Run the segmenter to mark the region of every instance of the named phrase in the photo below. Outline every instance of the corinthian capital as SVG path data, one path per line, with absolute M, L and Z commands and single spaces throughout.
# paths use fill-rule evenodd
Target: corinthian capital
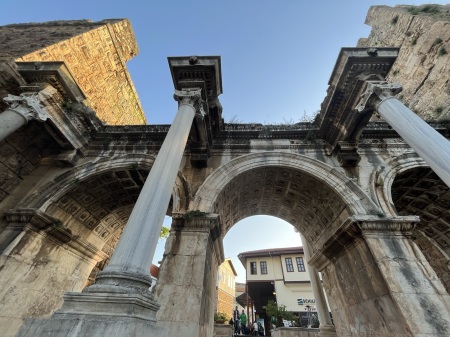
M 201 95 L 201 89 L 185 89 L 183 90 L 175 90 L 174 97 L 174 99 L 179 102 L 178 103 L 179 106 L 184 105 L 190 105 L 194 107 L 196 111 L 197 112 L 198 112 L 203 116 L 205 113 L 203 107 L 203 101 Z
M 366 89 L 362 95 L 360 100 L 356 108 L 360 113 L 369 109 L 376 109 L 377 105 L 386 99 L 392 97 L 401 92 L 402 88 L 399 84 L 390 84 L 384 81 L 368 81 L 367 84 Z
M 8 96 L 3 99 L 10 107 L 9 109 L 21 115 L 26 121 L 33 120 L 37 120 L 43 122 L 48 119 L 48 114 L 44 107 L 40 103 L 40 101 L 37 94 L 26 94 L 24 93 L 19 96 L 9 94 Z

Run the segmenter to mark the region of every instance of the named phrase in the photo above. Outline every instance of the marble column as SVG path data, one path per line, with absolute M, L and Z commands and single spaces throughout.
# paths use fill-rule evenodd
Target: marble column
M 367 83 L 367 88 L 357 109 L 361 111 L 368 108 L 372 108 L 376 110 L 397 132 L 427 163 L 439 177 L 443 180 L 446 185 L 450 187 L 450 142 L 407 107 L 403 103 L 393 96 L 401 91 L 401 86 L 394 84 L 389 84 L 375 81 Z
M 41 337 L 46 336 L 63 337 L 67 336 L 80 337 L 131 337 L 149 335 L 157 337 L 167 337 L 166 328 L 156 325 L 156 313 L 160 307 L 149 290 L 151 283 L 150 268 L 159 235 L 179 168 L 187 140 L 196 111 L 202 112 L 201 90 L 190 90 L 176 91 L 174 97 L 179 103 L 178 111 L 138 198 L 109 264 L 97 277 L 96 283 L 87 288 L 81 293 L 65 293 L 63 306 L 48 319 L 35 319 L 27 320 L 16 337 Z
M 193 120 L 198 106 L 201 112 L 201 89 L 175 91 L 174 97 L 179 103 L 178 111 L 148 176 L 119 241 L 108 265 L 97 277 L 97 285 L 91 289 L 96 291 L 97 287 L 108 285 L 147 289 L 151 283 L 149 272 L 154 253 L 159 237 L 160 232 L 169 202 Z
M 313 266 L 309 265 L 307 266 L 308 272 L 310 279 L 312 288 L 316 303 L 317 312 L 319 317 L 320 327 L 320 336 L 336 336 L 334 325 L 332 323 L 322 285 L 317 270 Z M 301 236 L 305 257 L 308 263 L 311 257 L 311 252 L 309 244 L 306 238 L 302 234 Z
M 37 120 L 42 122 L 47 121 L 48 115 L 44 107 L 41 106 L 38 94 L 34 93 L 24 93 L 19 96 L 9 95 L 3 99 L 10 107 L 0 114 L 0 141 L 4 140 L 8 136 L 22 126 L 26 124 L 31 120 Z

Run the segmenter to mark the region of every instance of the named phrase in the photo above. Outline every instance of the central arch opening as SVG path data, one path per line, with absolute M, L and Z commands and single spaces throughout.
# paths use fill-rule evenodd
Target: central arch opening
M 261 167 L 248 170 L 234 177 L 221 191 L 216 199 L 214 212 L 220 214 L 223 226 L 222 231 L 224 235 L 230 230 L 233 225 L 245 218 L 256 215 L 270 215 L 281 219 L 289 223 L 305 236 L 312 243 L 320 239 L 324 232 L 346 209 L 346 205 L 338 194 L 325 183 L 307 173 L 296 169 L 279 166 L 273 167 Z
M 237 305 L 240 313 L 243 309 L 247 312 L 249 323 L 259 322 L 266 330 L 270 330 L 270 319 L 263 308 L 271 301 L 280 306 L 285 306 L 287 310 L 297 317 L 291 323 L 297 326 L 301 323 L 300 317 L 304 315 L 305 307 L 297 303 L 297 299 L 314 299 L 306 267 L 299 271 L 295 268 L 288 273 L 284 272 L 284 258 L 288 258 L 296 262 L 300 258 L 304 268 L 306 263 L 302 252 L 302 243 L 299 232 L 289 223 L 276 217 L 259 215 L 245 218 L 233 226 L 224 237 L 224 248 L 226 260 L 219 268 L 218 283 L 218 297 L 217 312 L 224 312 L 230 315 Z M 227 283 L 227 278 L 232 278 L 229 272 L 229 260 L 231 260 L 232 268 L 237 274 L 235 278 L 235 289 L 230 289 Z M 227 296 L 227 292 L 236 297 L 234 304 L 234 298 Z M 253 268 L 249 268 L 249 264 L 253 264 Z

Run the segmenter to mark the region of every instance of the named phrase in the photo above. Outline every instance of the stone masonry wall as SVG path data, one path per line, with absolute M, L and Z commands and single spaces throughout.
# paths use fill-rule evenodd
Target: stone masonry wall
M 422 252 L 439 278 L 442 282 L 448 293 L 450 293 L 450 285 L 449 260 L 441 251 L 436 245 L 430 242 L 430 240 L 419 231 L 415 231 L 416 243 L 420 248 Z
M 234 296 L 231 295 L 219 288 L 218 291 L 218 295 L 217 312 L 225 313 L 230 318 L 233 310 L 234 299 Z
M 87 102 L 96 112 L 98 117 L 106 124 L 119 125 L 146 124 L 146 120 L 137 94 L 126 67 L 125 63 L 139 52 L 131 25 L 128 19 L 122 20 L 106 20 L 94 23 L 86 20 L 70 21 L 57 21 L 34 24 L 17 24 L 0 27 L 0 61 L 64 61 L 79 85 L 88 98 Z
M 419 7 L 409 6 L 397 6 L 393 8 L 385 6 L 374 6 L 370 8 L 365 22 L 372 27 L 369 38 L 359 40 L 358 47 L 400 47 L 399 56 L 389 74 L 387 80 L 393 83 L 400 83 L 403 87 L 403 91 L 398 96 L 410 109 L 414 111 L 425 120 L 450 120 L 450 62 L 450 5 L 441 6 L 437 5 L 424 5 Z

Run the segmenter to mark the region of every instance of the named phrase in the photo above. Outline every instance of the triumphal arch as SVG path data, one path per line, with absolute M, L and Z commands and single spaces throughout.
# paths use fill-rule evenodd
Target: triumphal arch
M 288 221 L 302 234 L 311 270 L 321 273 L 334 320 L 334 327 L 325 308 L 318 304 L 321 336 L 450 336 L 450 310 L 448 256 L 450 249 L 450 154 L 448 121 L 436 118 L 427 122 L 410 109 L 407 99 L 413 96 L 419 106 L 428 92 L 438 93 L 429 105 L 438 100 L 450 103 L 449 92 L 423 88 L 438 84 L 440 77 L 427 75 L 413 87 L 410 81 L 392 81 L 401 62 L 412 61 L 405 45 L 375 47 L 363 40 L 358 48 L 342 48 L 330 78 L 328 92 L 314 121 L 286 125 L 232 124 L 223 122 L 220 98 L 223 89 L 220 56 L 168 57 L 168 75 L 173 78 L 174 90 L 164 98 L 178 100 L 178 111 L 172 125 L 147 125 L 125 63 L 138 52 L 129 20 L 107 20 L 100 22 L 76 21 L 0 26 L 1 47 L 0 68 L 0 326 L 4 336 L 212 336 L 217 266 L 224 260 L 222 238 L 238 220 L 257 214 L 272 215 Z M 149 292 L 151 262 L 165 214 L 173 219 L 156 290 Z M 398 25 L 413 15 L 400 9 L 386 9 L 377 19 L 377 8 L 372 10 L 372 20 L 389 20 L 396 14 Z M 448 68 L 449 55 L 433 55 L 436 70 Z M 322 291 L 320 282 L 316 280 L 316 291 Z M 422 57 L 416 69 L 425 64 Z

